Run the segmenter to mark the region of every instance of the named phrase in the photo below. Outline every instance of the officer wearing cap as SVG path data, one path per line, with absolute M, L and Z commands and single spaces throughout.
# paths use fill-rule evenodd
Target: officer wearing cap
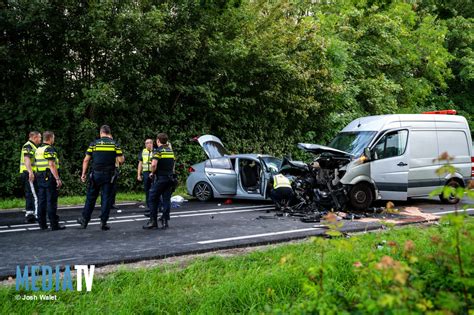
M 83 161 L 82 170 L 81 181 L 86 183 L 87 175 L 87 171 L 90 160 L 92 159 L 92 170 L 89 176 L 89 181 L 86 202 L 81 217 L 76 220 L 84 230 L 90 220 L 100 191 L 102 190 L 101 211 L 101 229 L 104 231 L 111 229 L 107 224 L 109 216 L 111 204 L 111 199 L 113 187 L 115 179 L 115 171 L 116 165 L 123 164 L 124 160 L 122 150 L 119 144 L 112 139 L 111 130 L 108 125 L 103 125 L 100 129 L 100 138 L 91 143 L 86 151 L 86 155 Z
M 31 131 L 29 134 L 29 140 L 22 146 L 20 158 L 20 175 L 24 188 L 26 203 L 25 210 L 26 208 L 25 222 L 29 223 L 33 223 L 38 214 L 37 182 L 35 178 L 36 167 L 35 162 L 35 152 L 38 146 L 41 142 L 41 133 L 37 131 Z
M 38 208 L 38 222 L 41 229 L 43 230 L 47 229 L 46 214 L 47 213 L 52 231 L 65 229 L 65 226 L 59 225 L 59 218 L 57 214 L 58 189 L 62 186 L 62 182 L 60 178 L 59 171 L 60 166 L 57 152 L 53 146 L 55 141 L 55 136 L 53 132 L 49 131 L 45 131 L 43 134 L 43 143 L 35 152 L 35 161 L 37 170 L 38 192 L 39 205 Z
M 153 179 L 153 183 L 149 193 L 149 199 L 151 204 L 150 219 L 143 227 L 145 229 L 154 229 L 158 227 L 157 220 L 157 215 L 160 198 L 163 200 L 163 214 L 161 219 L 163 228 L 167 228 L 170 217 L 171 197 L 171 193 L 175 185 L 174 179 L 175 157 L 174 153 L 171 148 L 168 141 L 168 136 L 164 132 L 157 135 L 157 143 L 158 147 L 155 151 L 152 158 L 151 171 L 150 175 Z
M 139 153 L 138 158 L 137 179 L 139 181 L 143 181 L 144 190 L 146 199 L 146 207 L 151 210 L 151 206 L 149 200 L 149 191 L 151 187 L 152 179 L 148 176 L 150 175 L 152 158 L 153 154 L 153 139 L 146 139 L 145 144 L 145 148 Z

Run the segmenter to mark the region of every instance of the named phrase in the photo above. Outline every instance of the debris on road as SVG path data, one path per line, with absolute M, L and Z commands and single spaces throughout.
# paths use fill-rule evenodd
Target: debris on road
M 171 202 L 180 203 L 186 202 L 187 200 L 183 197 L 179 195 L 175 195 L 177 196 L 173 196 L 171 199 Z

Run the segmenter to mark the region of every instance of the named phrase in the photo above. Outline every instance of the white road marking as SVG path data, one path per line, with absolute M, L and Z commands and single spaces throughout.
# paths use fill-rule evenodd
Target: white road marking
M 179 215 L 171 216 L 171 218 L 176 217 L 176 218 L 181 217 L 190 217 L 199 216 L 212 215 L 221 214 L 236 213 L 251 212 L 274 209 L 274 207 L 269 207 L 271 208 L 264 208 L 256 210 L 256 209 L 241 210 L 229 211 L 225 211 L 213 212 L 205 213 L 191 214 Z
M 16 232 L 19 231 L 26 231 L 26 229 L 22 228 L 20 229 L 13 229 L 2 231 L 0 231 L 0 233 Z
M 208 244 L 238 240 L 263 237 L 268 236 L 280 235 L 285 234 L 289 234 L 302 232 L 315 231 L 321 229 L 319 228 L 307 228 L 303 229 L 291 230 L 275 232 L 259 234 L 250 235 L 234 237 L 219 239 L 196 242 L 199 244 Z
M 455 213 L 457 211 L 455 210 L 450 210 L 452 211 L 448 211 L 436 212 L 430 214 L 438 215 L 451 213 Z M 457 210 L 458 213 L 461 213 L 465 211 L 467 212 L 470 211 L 474 211 L 474 208 L 470 208 L 466 209 L 467 210 L 461 209 Z
M 171 218 L 190 217 L 197 216 L 212 215 L 232 213 L 246 212 L 250 212 L 275 209 L 274 207 L 262 206 L 251 206 L 247 207 L 241 207 L 223 208 L 219 208 L 220 211 L 209 212 L 210 209 L 206 210 L 202 210 L 177 212 L 179 214 L 171 215 Z M 5 226 L 0 227 L 0 228 L 4 228 L 7 230 L 0 230 L 0 233 L 5 233 L 23 231 L 37 230 L 41 229 L 35 225 L 37 224 L 21 224 L 17 225 Z M 112 217 L 107 223 L 121 223 L 128 222 L 141 221 L 148 220 L 148 217 L 143 217 L 143 213 L 139 215 L 126 216 L 122 216 Z M 67 221 L 60 221 L 60 223 L 66 223 L 65 226 L 68 227 L 76 227 L 81 225 L 72 222 L 77 222 L 74 220 L 69 220 Z M 100 225 L 100 218 L 95 218 L 89 222 L 88 226 L 93 225 Z M 244 208 L 243 210 L 226 210 L 229 209 L 241 209 Z M 182 213 L 187 213 L 185 214 L 181 214 Z
M 253 209 L 270 210 L 275 208 L 273 206 L 265 205 L 261 205 L 259 206 L 244 206 L 240 207 L 220 208 L 200 210 L 180 211 L 174 211 L 175 215 L 170 216 L 173 217 L 178 218 L 182 215 L 194 213 L 201 213 L 214 212 L 218 210 L 221 212 L 227 212 L 228 210 L 243 209 Z M 143 217 L 143 214 L 136 214 L 138 215 L 116 216 L 110 217 L 109 221 L 110 220 L 118 220 L 132 218 L 139 218 Z M 0 226 L 0 229 L 7 229 L 11 227 L 19 228 L 20 227 L 29 227 L 37 224 L 31 223 L 26 224 L 17 224 L 9 226 L 8 225 Z M 60 223 L 75 223 L 77 220 L 68 220 L 66 221 L 60 221 Z M 100 218 L 95 218 L 90 221 L 89 225 L 96 221 L 100 221 Z M 235 213 L 233 211 L 228 213 Z M 208 213 L 211 214 L 216 214 L 214 213 Z
M 75 257 L 71 258 L 67 258 L 63 259 L 53 260 L 50 262 L 60 262 L 64 261 L 73 260 L 79 259 L 82 257 Z

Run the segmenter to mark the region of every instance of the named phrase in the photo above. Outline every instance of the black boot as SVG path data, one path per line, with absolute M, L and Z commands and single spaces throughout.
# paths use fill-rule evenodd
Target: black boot
M 157 222 L 156 218 L 151 218 L 147 223 L 147 224 L 143 226 L 143 229 L 154 229 L 158 228 Z
M 167 229 L 169 227 L 168 222 L 168 220 L 163 218 L 160 219 L 160 220 L 162 227 L 162 229 Z
M 37 221 L 34 214 L 29 214 L 26 216 L 25 217 L 24 223 L 33 223 L 37 222 Z
M 80 217 L 77 219 L 77 223 L 79 223 L 82 229 L 86 229 L 88 224 L 88 221 L 82 217 Z
M 108 223 L 105 221 L 101 221 L 101 230 L 106 231 L 110 230 L 110 226 L 106 224 Z
M 62 230 L 66 229 L 66 226 L 61 225 L 60 226 L 58 222 L 54 222 L 56 223 L 52 223 L 51 226 L 51 230 L 53 231 L 58 230 Z
M 47 230 L 48 229 L 48 225 L 46 223 L 42 224 L 40 222 L 39 226 L 41 230 Z

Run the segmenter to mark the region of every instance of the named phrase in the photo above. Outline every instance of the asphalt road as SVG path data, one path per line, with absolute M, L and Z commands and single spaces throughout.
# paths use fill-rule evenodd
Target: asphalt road
M 98 266 L 115 263 L 122 263 L 209 251 L 228 248 L 266 244 L 317 235 L 325 232 L 326 228 L 321 223 L 302 223 L 299 217 L 276 216 L 271 203 L 236 201 L 229 205 L 219 204 L 223 201 L 216 201 L 205 203 L 193 201 L 184 203 L 181 207 L 173 209 L 169 229 L 143 230 L 142 225 L 148 220 L 143 215 L 143 210 L 134 204 L 120 206 L 121 210 L 112 210 L 109 222 L 111 230 L 101 232 L 98 217 L 100 210 L 96 208 L 87 230 L 80 229 L 75 220 L 80 214 L 81 208 L 67 208 L 58 210 L 61 219 L 68 229 L 61 231 L 39 230 L 37 224 L 23 224 L 24 213 L 16 211 L 0 211 L 0 241 L 2 248 L 0 255 L 0 280 L 16 274 L 16 266 L 46 265 L 57 266 L 85 264 Z M 350 232 L 376 229 L 382 226 L 381 220 L 390 220 L 396 224 L 407 224 L 435 220 L 440 216 L 454 211 L 454 207 L 441 204 L 434 200 L 413 200 L 409 202 L 398 204 L 401 214 L 393 216 L 380 215 L 352 221 L 344 220 L 343 231 Z M 474 205 L 468 212 L 474 215 Z

